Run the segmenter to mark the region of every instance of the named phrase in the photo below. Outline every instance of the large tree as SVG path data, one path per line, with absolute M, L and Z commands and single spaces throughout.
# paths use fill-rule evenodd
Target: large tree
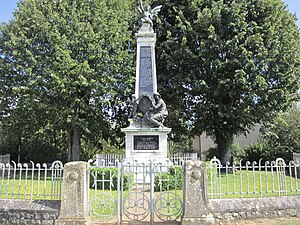
M 80 150 L 80 140 L 92 133 L 99 138 L 109 135 L 111 117 L 118 114 L 118 110 L 124 110 L 122 104 L 126 99 L 133 76 L 133 58 L 129 51 L 132 33 L 129 29 L 131 24 L 133 0 L 57 0 L 22 0 L 19 4 L 13 18 L 8 24 L 2 23 L 0 29 L 0 91 L 1 117 L 3 122 L 11 123 L 10 119 L 17 118 L 14 124 L 25 130 L 28 135 L 64 133 L 68 136 L 68 161 L 79 160 Z
M 300 58 L 300 44 L 299 31 L 295 22 L 296 17 L 288 12 L 286 5 L 280 0 L 152 0 L 153 5 L 163 4 L 156 27 L 158 37 L 157 46 L 157 61 L 159 84 L 161 84 L 162 93 L 171 111 L 170 116 L 179 115 L 191 126 L 193 134 L 200 134 L 205 131 L 214 138 L 218 148 L 218 156 L 223 163 L 231 159 L 231 147 L 234 135 L 247 132 L 256 123 L 267 120 L 276 112 L 287 109 L 296 99 L 299 88 Z M 172 110 L 180 110 L 176 114 L 172 114 Z M 176 122 L 172 127 L 176 128 Z

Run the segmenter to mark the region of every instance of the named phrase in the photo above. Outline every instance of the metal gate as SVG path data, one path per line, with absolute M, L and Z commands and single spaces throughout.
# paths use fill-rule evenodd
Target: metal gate
M 98 166 L 94 166 L 89 162 L 90 187 L 89 196 L 89 212 L 92 219 L 95 223 L 103 223 L 107 224 L 112 223 L 122 224 L 123 222 L 127 222 L 141 224 L 145 222 L 150 224 L 167 222 L 169 225 L 172 220 L 176 224 L 182 214 L 182 167 L 174 165 L 169 161 L 161 162 L 158 163 L 154 161 L 144 162 L 140 162 L 126 159 L 121 162 L 116 161 L 114 165 Z

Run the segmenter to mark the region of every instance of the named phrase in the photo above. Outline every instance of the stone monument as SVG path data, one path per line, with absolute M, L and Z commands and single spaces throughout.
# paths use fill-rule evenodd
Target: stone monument
M 62 187 L 61 206 L 59 218 L 55 221 L 55 225 L 88 225 L 88 195 L 87 172 L 87 162 L 68 162 L 64 167 L 64 171 Z
M 205 162 L 199 161 L 185 161 L 184 174 L 183 201 L 184 203 L 182 221 L 181 225 L 196 225 L 200 224 L 205 225 L 210 225 L 215 224 L 215 220 L 209 206 L 208 194 L 207 185 L 207 179 L 205 169 Z
M 130 101 L 131 102 L 132 110 L 130 121 L 130 126 L 121 130 L 126 134 L 126 159 L 131 159 L 143 162 L 149 161 L 149 159 L 161 162 L 167 160 L 167 134 L 172 130 L 164 126 L 164 120 L 168 114 L 167 107 L 161 96 L 157 91 L 156 63 L 155 62 L 155 49 L 156 35 L 153 29 L 153 19 L 156 17 L 162 6 L 157 6 L 152 9 L 148 4 L 145 9 L 141 0 L 139 10 L 141 14 L 141 27 L 136 35 L 137 41 L 136 78 L 135 85 L 135 93 Z

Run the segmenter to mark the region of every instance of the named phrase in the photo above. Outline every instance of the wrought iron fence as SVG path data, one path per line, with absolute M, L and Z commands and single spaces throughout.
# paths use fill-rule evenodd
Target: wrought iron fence
M 214 157 L 207 165 L 208 185 L 209 198 L 235 198 L 256 197 L 279 196 L 283 196 L 300 194 L 300 185 L 299 162 L 291 161 L 287 164 L 281 157 L 272 162 L 260 160 L 257 162 L 243 162 L 242 160 L 237 164 L 229 165 L 231 164 L 221 165 L 221 161 Z
M 117 167 L 117 162 L 121 162 L 125 157 L 125 155 L 123 154 L 96 154 L 96 159 L 94 163 L 95 166 L 102 167 L 100 166 L 109 167 Z M 190 160 L 197 160 L 198 155 L 196 154 L 198 153 L 176 153 L 171 156 L 170 159 L 171 162 L 176 165 L 183 165 L 185 161 Z
M 124 154 L 96 154 L 96 159 L 94 163 L 95 166 L 102 167 L 117 167 L 117 163 L 121 161 L 122 161 L 125 156 Z
M 183 165 L 185 161 L 192 160 L 197 160 L 197 153 L 176 153 L 178 154 L 174 154 L 170 157 L 170 161 L 174 163 L 174 164 Z
M 63 170 L 63 163 L 59 161 L 55 161 L 50 165 L 37 163 L 36 165 L 32 162 L 23 164 L 12 161 L 11 164 L 0 163 L 0 198 L 27 199 L 61 199 L 61 186 Z
M 181 166 L 175 166 L 169 161 L 157 163 L 153 161 L 147 162 L 149 163 L 127 160 L 120 162 L 116 162 L 117 167 L 107 166 L 96 166 L 92 159 L 89 162 L 89 213 L 92 219 L 96 223 L 119 222 L 140 221 L 152 221 L 151 225 L 155 221 L 175 221 L 182 215 L 182 175 L 183 171 Z

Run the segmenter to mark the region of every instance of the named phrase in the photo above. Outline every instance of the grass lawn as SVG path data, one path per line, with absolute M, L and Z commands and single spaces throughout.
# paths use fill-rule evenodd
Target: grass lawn
M 0 180 L 0 198 L 5 198 L 10 199 L 12 198 L 17 199 L 21 199 L 44 200 L 56 200 L 60 199 L 60 189 L 61 182 L 52 182 L 51 177 L 46 179 L 42 180 L 33 179 L 29 178 L 26 180 L 21 178 L 16 180 L 10 179 L 4 179 Z
M 209 174 L 208 183 L 209 198 L 247 198 L 264 197 L 279 196 L 300 195 L 300 180 L 293 177 L 289 176 L 282 172 L 276 173 L 277 172 L 266 171 L 238 170 L 231 173 L 222 174 L 212 173 Z

